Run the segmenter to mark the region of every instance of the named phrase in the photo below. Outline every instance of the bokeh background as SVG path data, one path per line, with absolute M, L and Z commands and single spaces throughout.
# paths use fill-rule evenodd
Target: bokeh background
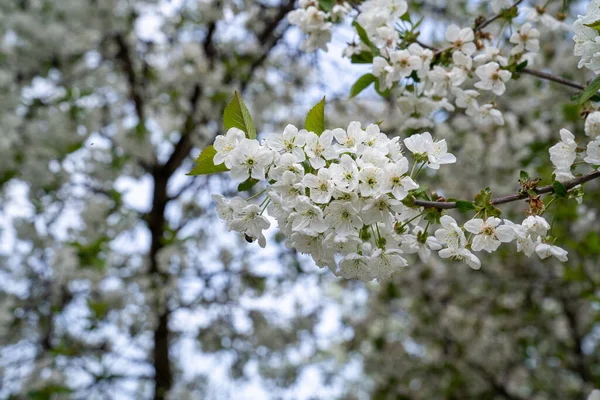
M 307 54 L 298 50 L 302 34 L 285 20 L 294 3 L 286 0 L 0 0 L 0 398 L 34 399 L 582 399 L 600 383 L 600 260 L 599 187 L 587 184 L 583 204 L 569 203 L 559 207 L 554 230 L 570 258 L 569 263 L 524 258 L 511 247 L 483 257 L 480 271 L 433 257 L 426 265 L 413 258 L 409 267 L 384 284 L 340 280 L 286 246 L 273 228 L 265 250 L 228 231 L 216 216 L 211 193 L 235 194 L 235 186 L 223 176 L 188 177 L 194 158 L 222 132 L 221 114 L 234 91 L 240 91 L 261 134 L 282 130 L 289 122 L 301 127 L 305 114 L 323 95 L 327 95 L 327 127 L 345 127 L 352 120 L 381 123 L 382 130 L 392 136 L 417 133 L 402 126 L 413 113 L 369 90 L 349 100 L 349 87 L 369 66 L 353 65 L 341 53 L 354 37 L 348 20 L 336 27 L 329 51 Z M 479 124 L 458 111 L 436 113 L 428 130 L 448 143 L 459 162 L 427 177 L 428 185 L 442 195 L 469 198 L 487 185 L 498 195 L 515 192 L 520 169 L 548 178 L 552 171 L 547 152 L 564 126 L 582 138 L 584 121 L 572 100 L 573 90 L 526 75 L 510 82 L 507 93 L 497 101 L 506 121 L 503 126 Z M 471 26 L 476 16 L 491 14 L 487 1 L 409 1 L 411 14 L 424 17 L 421 40 L 440 44 L 449 23 Z M 592 77 L 577 68 L 570 31 L 551 30 L 539 23 L 541 51 L 533 67 L 583 83 Z M 530 1 L 521 6 L 543 6 L 554 15 L 565 10 L 567 24 L 585 10 L 585 1 Z M 525 217 L 523 204 L 512 204 L 502 209 L 515 222 Z M 488 29 L 496 35 L 501 26 L 492 24 Z

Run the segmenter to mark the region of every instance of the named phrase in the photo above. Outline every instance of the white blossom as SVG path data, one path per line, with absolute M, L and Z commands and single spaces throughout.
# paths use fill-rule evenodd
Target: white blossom
M 325 208 L 325 220 L 337 235 L 344 236 L 356 234 L 363 224 L 361 219 L 358 215 L 358 212 L 350 202 L 334 201 Z
M 497 95 L 502 95 L 506 89 L 504 82 L 508 81 L 512 75 L 509 71 L 500 69 L 500 65 L 495 62 L 491 62 L 478 67 L 475 71 L 475 74 L 481 79 L 474 86 L 483 90 L 490 90 Z
M 231 168 L 231 163 L 229 159 L 229 156 L 231 153 L 245 137 L 245 133 L 237 128 L 230 128 L 227 132 L 225 136 L 220 135 L 215 138 L 214 147 L 216 153 L 213 158 L 214 165 L 219 165 L 225 163 L 226 168 Z
M 584 159 L 585 162 L 592 165 L 600 165 L 600 138 L 589 142 L 587 146 L 586 155 Z
M 331 160 L 337 157 L 337 153 L 332 143 L 333 141 L 333 132 L 329 130 L 326 130 L 319 136 L 312 132 L 308 132 L 305 139 L 306 145 L 304 149 L 311 165 L 313 168 L 318 169 L 325 166 L 327 160 Z
M 237 181 L 244 181 L 250 177 L 254 179 L 263 180 L 265 179 L 266 168 L 273 162 L 273 155 L 272 151 L 260 145 L 257 140 L 246 139 L 242 139 L 238 146 L 229 154 L 229 160 L 231 164 L 231 169 L 230 173 L 232 178 Z
M 593 139 L 600 137 L 600 111 L 595 111 L 587 115 L 585 122 L 585 134 Z
M 456 49 L 463 52 L 464 54 L 469 55 L 473 54 L 476 50 L 475 44 L 473 43 L 474 39 L 474 31 L 470 28 L 460 28 L 456 25 L 452 24 L 447 28 L 445 37 L 447 41 L 451 43 Z
M 425 132 L 422 134 L 415 134 L 404 140 L 405 146 L 414 154 L 427 156 L 427 166 L 432 169 L 439 169 L 441 164 L 448 164 L 456 162 L 456 157 L 452 154 L 447 152 L 447 146 L 445 140 L 434 142 L 429 132 Z
M 510 54 L 512 55 L 522 53 L 526 50 L 532 52 L 539 52 L 539 40 L 540 32 L 536 29 L 530 23 L 526 23 L 521 26 L 517 32 L 513 33 L 509 39 L 511 43 L 515 44 L 515 47 L 511 50 Z
M 306 135 L 309 133 L 305 130 L 299 130 L 293 125 L 289 124 L 285 128 L 282 134 L 272 133 L 265 138 L 266 145 L 272 150 L 279 152 L 285 152 L 293 154 L 295 157 L 297 162 L 303 162 L 306 158 L 305 154 L 302 148 L 306 142 Z
M 473 237 L 472 248 L 475 251 L 484 250 L 491 253 L 491 252 L 496 251 L 502 242 L 509 242 L 513 240 L 515 233 L 513 229 L 508 226 L 504 225 L 499 226 L 501 222 L 500 218 L 490 217 L 485 220 L 478 218 L 471 219 L 464 224 L 464 229 L 476 235 Z
M 324 168 L 318 170 L 317 175 L 311 174 L 306 174 L 303 178 L 302 182 L 310 191 L 310 197 L 315 203 L 326 204 L 330 201 L 334 190 L 334 185 L 331 176 L 331 170 Z

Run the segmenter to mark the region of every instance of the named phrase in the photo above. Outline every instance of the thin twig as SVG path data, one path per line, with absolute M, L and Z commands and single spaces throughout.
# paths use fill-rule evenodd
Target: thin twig
M 576 186 L 598 178 L 600 177 L 600 170 L 598 170 L 593 172 L 589 173 L 563 183 L 563 184 L 568 191 Z M 456 202 L 447 202 L 433 201 L 415 200 L 414 205 L 428 208 L 447 209 L 453 209 L 457 208 Z M 517 193 L 492 199 L 490 202 L 493 205 L 499 205 L 525 199 L 529 197 L 529 193 Z M 554 193 L 554 189 L 552 185 L 548 185 L 535 189 L 536 194 Z
M 561 77 L 540 71 L 527 68 L 523 68 L 520 72 L 523 73 L 538 77 L 539 78 L 551 81 L 580 90 L 584 90 L 585 86 L 573 81 L 568 80 Z
M 483 29 L 484 28 L 496 20 L 504 15 L 504 12 L 501 12 L 475 26 L 473 30 L 476 32 Z M 509 9 L 509 10 L 518 6 L 523 0 L 517 0 Z

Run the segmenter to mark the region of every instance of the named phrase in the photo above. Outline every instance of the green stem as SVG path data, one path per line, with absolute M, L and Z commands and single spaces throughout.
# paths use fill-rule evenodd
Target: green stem
M 420 172 L 427 163 L 428 162 L 424 161 L 416 172 L 414 178 L 415 179 L 416 179 Z
M 542 216 L 552 204 L 556 199 L 556 196 L 552 196 L 551 200 L 546 204 L 545 203 L 544 208 L 540 214 L 540 216 Z
M 421 213 L 407 221 L 400 226 L 400 230 L 401 230 L 408 224 L 414 220 L 420 217 L 426 213 L 425 211 Z
M 248 198 L 247 201 L 249 201 L 261 195 L 266 192 L 267 189 L 265 189 Z
M 267 197 L 265 201 L 267 202 L 266 203 L 261 211 L 262 212 L 258 215 L 262 215 L 266 209 L 269 204 L 270 204 L 271 200 L 269 197 Z M 266 201 L 267 200 L 268 198 L 268 201 Z M 263 202 L 264 204 L 264 201 Z

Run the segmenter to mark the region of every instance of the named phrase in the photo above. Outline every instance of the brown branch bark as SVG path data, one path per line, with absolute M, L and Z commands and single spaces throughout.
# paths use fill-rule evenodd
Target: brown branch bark
M 568 191 L 578 185 L 582 184 L 600 177 L 600 171 L 594 171 L 571 180 L 564 183 L 563 184 Z M 456 202 L 425 201 L 421 200 L 414 200 L 415 205 L 427 208 L 449 209 L 453 209 L 457 208 Z M 499 205 L 525 199 L 530 196 L 526 193 L 517 193 L 492 199 L 490 204 Z M 535 192 L 538 194 L 554 193 L 554 189 L 552 185 L 548 185 L 536 189 Z
M 526 74 L 532 75 L 542 79 L 551 81 L 557 83 L 579 90 L 584 90 L 585 86 L 573 81 L 568 80 L 561 77 L 540 71 L 527 68 L 523 68 L 520 72 Z

